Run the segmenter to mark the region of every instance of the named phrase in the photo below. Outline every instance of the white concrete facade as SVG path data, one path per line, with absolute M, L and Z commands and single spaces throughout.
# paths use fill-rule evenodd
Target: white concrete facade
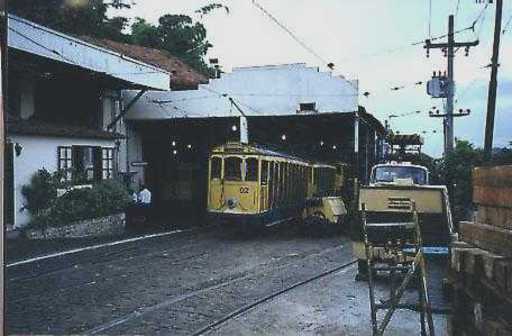
M 210 80 L 209 84 L 200 84 L 198 90 L 159 92 L 155 91 L 148 92 L 131 108 L 126 117 L 131 120 L 220 117 L 235 116 L 241 115 L 229 100 L 230 96 L 248 116 L 259 116 L 272 115 L 277 116 L 301 113 L 318 113 L 353 112 L 358 110 L 358 82 L 333 75 L 329 72 L 319 72 L 318 68 L 310 67 L 300 64 L 293 64 L 236 68 L 230 73 L 223 74 L 221 78 Z M 315 111 L 300 111 L 300 104 L 311 104 L 315 104 Z M 137 92 L 130 91 L 125 94 L 125 102 L 130 100 Z
M 170 75 L 167 71 L 125 56 L 110 50 L 105 49 L 10 14 L 8 18 L 9 37 L 8 46 L 10 50 L 16 50 L 61 63 L 71 73 L 78 67 L 98 74 L 102 85 L 100 114 L 97 118 L 98 124 L 90 131 L 99 131 L 74 134 L 56 132 L 42 126 L 31 130 L 11 128 L 7 135 L 7 142 L 18 148 L 22 148 L 21 153 L 12 152 L 13 171 L 12 188 L 4 197 L 10 197 L 13 202 L 14 228 L 21 228 L 30 222 L 30 214 L 26 211 L 22 211 L 26 201 L 21 192 L 23 186 L 29 183 L 32 176 L 40 169 L 44 168 L 50 172 L 58 171 L 58 147 L 84 146 L 110 148 L 114 150 L 115 167 L 121 172 L 129 171 L 128 154 L 129 145 L 126 138 L 117 141 L 115 135 L 100 131 L 111 131 L 124 135 L 128 133 L 123 119 L 119 121 L 114 130 L 107 130 L 107 125 L 121 113 L 122 104 L 120 88 L 136 88 L 162 90 L 170 90 Z M 44 116 L 40 117 L 36 104 L 36 83 L 39 76 L 45 71 L 43 62 L 40 75 L 27 71 L 9 72 L 9 76 L 18 76 L 19 110 L 8 119 L 14 125 L 45 123 Z M 141 150 L 136 136 L 129 140 L 136 151 L 132 156 L 136 157 Z M 23 66 L 23 59 L 20 59 L 19 66 Z M 70 88 L 74 88 L 75 84 L 70 82 Z M 45 111 L 47 115 L 53 111 Z
M 58 170 L 57 150 L 59 146 L 75 146 L 79 145 L 86 146 L 97 146 L 115 148 L 115 144 L 113 140 L 86 139 L 40 136 L 18 135 L 10 135 L 9 140 L 14 144 L 20 144 L 23 149 L 18 157 L 13 150 L 14 180 L 14 222 L 16 228 L 25 226 L 30 220 L 30 216 L 28 212 L 22 210 L 25 204 L 25 200 L 21 192 L 23 186 L 29 183 L 32 176 L 40 169 L 44 168 L 50 172 L 54 172 Z

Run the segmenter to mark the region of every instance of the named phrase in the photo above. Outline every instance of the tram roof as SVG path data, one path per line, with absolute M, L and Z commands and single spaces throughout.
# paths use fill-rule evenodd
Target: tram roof
M 213 148 L 212 153 L 217 154 L 254 154 L 259 155 L 280 157 L 292 160 L 300 161 L 317 166 L 322 167 L 329 167 L 336 168 L 332 165 L 321 162 L 311 160 L 284 152 L 269 145 L 257 144 L 253 143 L 251 144 L 245 144 L 238 142 L 229 142 L 222 145 L 217 146 Z

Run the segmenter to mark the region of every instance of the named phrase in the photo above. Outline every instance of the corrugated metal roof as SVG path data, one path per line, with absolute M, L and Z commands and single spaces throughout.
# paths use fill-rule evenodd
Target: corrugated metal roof
M 56 31 L 11 14 L 9 14 L 8 27 L 9 25 L 8 43 L 9 47 L 56 61 L 76 66 L 96 72 L 127 82 L 131 83 L 135 86 L 158 90 L 170 90 L 170 76 L 169 72 L 160 68 L 125 56 L 117 52 L 88 43 L 84 41 Z

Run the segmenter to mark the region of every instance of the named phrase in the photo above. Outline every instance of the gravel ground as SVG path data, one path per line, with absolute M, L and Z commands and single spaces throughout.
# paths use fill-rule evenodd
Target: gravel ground
M 307 237 L 285 225 L 242 237 L 232 232 L 219 232 L 219 228 L 208 228 L 93 250 L 8 268 L 7 273 L 7 327 L 10 334 L 75 334 L 79 333 L 121 335 L 133 334 L 156 335 L 190 335 L 229 314 L 268 295 L 352 260 L 351 243 L 345 238 L 331 233 L 322 237 Z M 368 335 L 369 317 L 367 283 L 354 282 L 355 268 L 349 268 L 344 271 L 323 278 L 279 296 L 221 325 L 210 332 L 217 335 L 303 335 L 313 334 L 318 335 Z M 396 316 L 398 332 L 418 331 L 414 312 L 404 312 Z

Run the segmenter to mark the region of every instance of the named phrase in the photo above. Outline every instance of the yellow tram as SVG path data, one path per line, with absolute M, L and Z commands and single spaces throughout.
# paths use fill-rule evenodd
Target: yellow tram
M 264 225 L 269 226 L 296 218 L 306 219 L 311 217 L 318 218 L 334 223 L 340 223 L 342 218 L 347 212 L 340 195 L 336 192 L 341 188 L 335 184 L 341 180 L 336 166 L 308 161 L 298 157 L 282 153 L 257 145 L 250 145 L 234 142 L 218 146 L 212 150 L 209 160 L 208 193 L 208 212 L 213 219 L 230 224 Z

